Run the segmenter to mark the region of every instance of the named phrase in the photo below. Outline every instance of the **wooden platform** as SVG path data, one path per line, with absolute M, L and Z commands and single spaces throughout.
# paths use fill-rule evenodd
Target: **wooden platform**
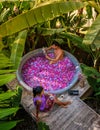
M 62 99 L 63 101 L 68 100 L 72 101 L 72 104 L 67 107 L 69 108 L 62 108 L 56 105 L 54 107 L 48 114 L 50 115 L 42 117 L 41 119 L 44 123 L 45 121 L 48 126 L 49 124 L 50 130 L 100 130 L 100 115 L 98 114 L 93 110 L 86 104 L 82 101 L 82 97 L 83 98 L 90 95 L 91 91 L 91 88 L 88 83 L 84 76 L 83 78 L 80 82 L 76 83 L 74 87 L 71 89 L 78 89 L 79 91 L 79 96 L 69 96 L 67 92 L 63 93 L 64 98 Z M 25 109 L 33 118 L 34 119 L 35 108 L 33 104 L 33 99 L 32 101 L 33 95 L 32 97 L 32 92 L 30 92 L 23 88 L 22 99 L 21 98 L 21 103 Z M 56 95 L 59 96 L 57 97 L 61 99 L 60 96 L 62 95 Z M 42 114 L 41 112 L 40 115 Z

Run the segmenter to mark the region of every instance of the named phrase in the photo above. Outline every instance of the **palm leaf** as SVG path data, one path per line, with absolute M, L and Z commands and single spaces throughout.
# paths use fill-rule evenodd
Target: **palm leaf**
M 15 78 L 17 76 L 14 74 L 3 74 L 5 75 L 0 75 L 0 86 L 1 86 L 9 82 Z
M 0 64 L 0 69 L 10 67 L 14 65 L 10 62 L 3 61 L 5 62 L 1 63 Z M 0 62 L 1 62 L 1 61 L 0 60 Z
M 3 74 L 4 74 L 7 73 L 5 74 L 17 71 L 15 70 L 0 70 L 0 75 Z
M 71 11 L 79 9 L 87 5 L 82 2 L 73 2 L 69 1 L 67 2 L 54 2 L 50 4 L 48 4 L 35 8 L 32 9 L 13 18 L 14 19 L 9 20 L 1 25 L 0 28 L 0 35 L 3 37 L 9 35 L 11 35 L 17 32 L 30 27 L 39 23 L 40 23 L 50 20 L 54 19 L 56 17 L 60 16 L 65 13 L 67 13 Z
M 20 121 L 9 121 L 5 122 L 1 121 L 0 124 L 0 130 L 11 130 L 15 125 L 16 127 L 16 124 Z
M 11 57 L 10 58 L 11 60 L 14 64 L 15 65 L 11 68 L 16 69 L 17 69 L 19 65 L 23 52 L 26 39 L 27 35 L 27 30 L 25 30 L 21 32 L 20 31 L 17 37 L 14 42 L 14 43 L 12 47 Z
M 10 98 L 16 94 L 15 92 L 11 91 L 7 91 L 7 92 L 0 94 L 0 102 Z
M 0 53 L 0 69 L 10 67 L 8 66 L 13 66 L 13 65 L 10 59 L 7 57 L 2 53 Z
M 99 33 L 100 35 L 100 14 L 99 14 L 96 19 L 93 23 L 92 25 L 85 36 L 83 40 L 83 44 L 92 45 L 90 44 L 95 44 L 96 48 L 100 48 L 100 44 L 99 46 L 97 42 L 93 42 L 98 38 L 96 37 L 100 36 Z M 96 45 L 96 43 L 97 43 L 97 44 Z
M 18 112 L 19 107 L 14 107 L 16 108 L 10 108 L 0 109 L 0 119 L 1 119 L 14 113 L 16 113 L 17 110 Z

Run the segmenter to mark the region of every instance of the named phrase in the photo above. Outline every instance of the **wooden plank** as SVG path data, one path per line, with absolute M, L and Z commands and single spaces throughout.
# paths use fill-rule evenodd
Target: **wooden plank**
M 67 91 L 64 94 L 63 92 L 64 99 L 63 97 L 63 101 L 66 101 L 71 100 L 72 102 L 73 103 L 66 108 L 64 108 L 58 107 L 56 104 L 50 112 L 48 112 L 49 116 L 45 116 L 40 119 L 45 122 L 48 126 L 49 124 L 50 130 L 100 130 L 100 115 L 99 115 L 91 108 L 80 99 L 81 98 L 85 97 L 83 96 L 88 96 L 88 91 L 90 95 L 90 88 L 91 88 L 86 79 L 84 78 L 86 80 L 82 80 L 84 81 L 84 84 L 82 81 L 78 82 L 74 85 L 72 89 L 76 89 L 79 90 L 79 95 L 77 96 L 70 96 Z M 33 119 L 35 119 L 33 114 L 31 114 L 35 112 L 35 107 L 33 103 L 33 96 L 32 92 L 30 92 L 25 89 L 23 89 L 21 103 L 27 112 L 31 115 Z M 11 87 L 9 88 L 12 89 L 14 85 L 14 90 L 17 83 L 17 79 L 10 84 Z M 59 97 L 62 95 L 56 95 Z M 14 84 L 15 81 L 15 86 Z M 83 84 L 83 87 L 82 85 Z
M 45 121 L 48 126 L 49 124 L 50 130 L 77 130 L 79 129 L 80 130 L 88 130 L 88 129 L 92 124 L 99 116 L 100 119 L 99 115 L 92 110 L 91 111 L 91 107 L 89 110 L 89 107 L 85 104 L 83 103 L 85 102 L 79 101 L 81 100 L 77 98 L 75 99 L 74 99 L 72 104 L 67 108 L 66 109 L 62 108 L 58 108 L 54 113 L 50 113 L 52 114 L 48 117 L 47 116 L 47 121 L 46 118 L 42 120 Z

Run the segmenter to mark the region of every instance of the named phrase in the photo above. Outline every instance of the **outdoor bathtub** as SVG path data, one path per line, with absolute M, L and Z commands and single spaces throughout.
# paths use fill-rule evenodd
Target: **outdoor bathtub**
M 43 86 L 45 90 L 45 92 L 49 92 L 55 94 L 60 94 L 66 91 L 72 87 L 77 81 L 81 72 L 80 64 L 79 63 L 75 57 L 73 55 L 66 51 L 64 51 L 64 59 L 63 61 L 59 61 L 58 63 L 50 65 L 48 60 L 45 57 L 43 53 L 42 48 L 41 48 L 30 52 L 23 56 L 21 62 L 17 71 L 17 78 L 21 86 L 22 86 L 27 89 L 27 90 L 32 91 L 32 88 L 39 85 Z M 50 53 L 51 55 L 53 51 L 49 51 Z M 68 66 L 68 62 L 69 64 L 69 69 Z M 57 87 L 58 84 L 58 89 Z M 65 63 L 67 64 L 64 64 Z M 49 71 L 50 70 L 52 71 Z

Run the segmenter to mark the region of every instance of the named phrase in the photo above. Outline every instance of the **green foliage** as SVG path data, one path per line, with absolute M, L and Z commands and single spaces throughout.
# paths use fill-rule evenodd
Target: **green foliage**
M 70 39 L 71 42 L 72 40 L 72 44 L 73 44 L 79 48 L 89 53 L 90 50 L 89 50 L 88 46 L 82 43 L 83 39 L 77 35 L 69 32 L 62 32 L 60 35 L 61 38 L 66 38 Z
M 9 58 L 4 55 L 4 54 L 0 52 L 0 69 L 2 69 L 13 66 L 14 65 Z
M 10 8 L 6 9 L 4 9 L 1 14 L 0 17 L 0 23 L 3 22 L 5 17 L 7 17 L 8 14 L 10 10 Z
M 1 93 L 0 96 L 0 105 L 1 103 L 2 102 L 5 100 L 10 98 L 16 94 L 16 93 L 10 90 L 9 91 Z
M 0 3 L 0 12 L 2 8 L 2 3 Z
M 86 9 L 88 17 L 88 18 L 92 18 L 92 7 L 88 5 L 87 4 Z
M 4 74 L 6 75 L 2 74 L 4 75 L 0 75 L 0 86 L 1 86 L 9 82 L 15 78 L 17 76 L 14 74 Z
M 16 102 L 16 97 L 18 100 L 18 96 L 20 100 L 20 98 L 21 94 L 19 97 L 19 95 L 20 93 L 16 91 L 11 91 L 11 90 L 4 92 L 2 88 L 3 88 L 2 84 L 3 85 L 9 82 L 15 78 L 17 76 L 13 73 L 11 73 L 16 71 L 12 69 L 12 70 L 8 68 L 10 67 L 14 65 L 15 64 L 12 64 L 11 60 L 2 53 L 0 51 L 0 88 L 1 86 L 0 93 L 0 129 L 2 129 L 9 130 L 15 126 L 18 121 L 11 121 L 12 114 L 13 116 L 19 109 L 19 102 L 21 101 L 17 100 Z M 7 125 L 9 126 L 4 126 Z
M 92 7 L 94 7 L 97 12 L 100 13 L 100 2 L 97 0 L 92 0 L 94 1 L 90 0 L 92 1 L 88 1 L 88 4 Z
M 1 119 L 14 113 L 18 111 L 19 107 L 14 107 L 16 108 L 10 108 L 0 109 L 0 119 Z
M 8 121 L 10 122 L 6 121 L 7 122 L 3 121 L 0 121 L 0 130 L 11 130 L 15 125 L 16 127 L 16 124 L 20 121 Z
M 92 26 L 89 29 L 83 40 L 83 42 L 84 44 L 88 44 L 88 45 L 95 44 L 95 45 L 98 50 L 100 48 L 100 45 L 97 44 L 96 46 L 95 40 L 97 37 L 98 36 L 98 32 L 100 34 L 100 13 L 94 22 L 93 22 Z M 100 36 L 100 35 L 99 36 Z
M 90 28 L 88 30 L 83 40 L 83 44 L 85 44 L 89 46 L 91 51 L 90 54 L 93 60 L 93 64 L 95 65 L 93 65 L 96 69 L 96 65 L 98 61 L 100 58 L 100 43 L 99 45 L 100 37 L 100 4 L 97 3 L 99 2 L 92 1 L 88 1 L 89 6 L 94 7 L 94 8 L 97 12 L 97 16 Z
M 81 64 L 81 67 L 83 72 L 87 77 L 87 79 L 89 83 L 94 90 L 96 96 L 100 96 L 100 74 L 97 70 L 92 67 L 86 66 L 85 64 Z
M 7 73 L 5 74 L 15 72 L 15 70 L 8 70 L 4 69 L 6 70 L 0 70 L 0 75 L 3 74 L 4 74 Z
M 100 55 L 99 48 L 100 50 L 100 43 L 99 45 L 100 37 L 100 27 L 99 23 L 100 19 L 100 8 L 95 2 L 87 1 L 88 5 L 83 2 L 79 2 L 71 1 L 61 2 L 65 0 L 61 0 L 58 2 L 47 0 L 35 0 L 35 6 L 32 0 L 32 2 L 28 1 L 22 1 L 8 2 L 8 1 L 0 3 L 0 24 L 1 22 L 0 29 L 0 50 L 4 53 L 0 53 L 0 85 L 2 85 L 6 84 L 7 83 L 15 78 L 15 74 L 13 73 L 18 67 L 24 50 L 24 45 L 29 43 L 33 50 L 34 48 L 33 46 L 37 45 L 37 43 L 41 43 L 41 36 L 46 42 L 46 44 L 50 45 L 54 39 L 55 40 L 56 40 L 62 44 L 64 42 L 71 46 L 71 44 L 76 46 L 87 52 L 93 56 L 95 62 L 99 59 Z M 8 93 L 3 92 L 2 87 L 2 86 L 0 88 L 1 95 L 0 93 L 0 107 L 5 109 L 0 110 L 0 112 L 4 112 L 1 115 L 1 119 L 4 122 L 0 122 L 0 129 L 3 130 L 8 130 L 15 126 L 17 122 L 9 121 L 10 120 L 14 112 L 15 114 L 18 109 L 19 104 L 21 97 L 21 90 L 18 86 L 18 88 L 16 91 L 12 92 L 6 92 Z M 94 68 L 83 65 L 82 66 L 83 73 L 85 73 L 90 84 L 93 88 L 96 96 L 100 96 L 100 75 Z M 92 18 L 92 6 L 96 9 L 98 16 L 89 29 L 84 27 L 82 26 L 86 23 L 87 19 Z M 38 123 L 38 128 L 41 130 L 49 130 L 49 128 L 45 123 L 41 122 Z M 87 8 L 88 17 L 84 17 L 82 11 L 81 13 L 83 7 Z M 82 29 L 88 32 L 86 33 L 88 34 L 81 34 L 80 30 Z M 59 28 L 56 25 L 56 24 L 58 20 L 61 24 Z M 14 10 L 15 5 L 19 11 L 15 12 Z M 78 13 L 74 12 L 72 12 L 78 9 Z M 3 54 L 7 54 L 8 57 L 7 57 Z M 27 50 L 31 50 L 30 48 Z M 28 30 L 23 30 L 26 29 Z M 15 33 L 18 32 L 20 33 Z M 31 34 L 29 33 L 32 32 Z
M 22 91 L 22 87 L 20 86 L 16 86 L 16 91 L 15 89 L 16 95 L 14 95 L 11 99 L 11 105 L 12 107 L 16 107 L 19 106 L 21 99 Z
M 7 83 L 8 82 L 9 82 L 15 78 L 17 76 L 14 74 L 8 73 L 15 70 L 4 70 L 11 66 L 13 66 L 13 65 L 9 58 L 7 58 L 4 54 L 0 53 L 0 70 L 1 68 L 0 73 L 0 86 L 1 86 Z M 4 74 L 4 72 L 5 72 L 5 73 Z
M 65 28 L 57 28 L 59 29 L 53 28 L 47 28 L 39 27 L 41 28 L 37 28 L 37 33 L 43 35 L 41 36 L 46 36 L 50 35 L 59 34 L 67 29 Z
M 0 130 L 2 127 L 2 130 L 5 129 L 5 130 L 9 130 L 15 126 L 19 121 L 12 121 L 12 118 L 10 117 L 14 116 L 19 109 L 19 105 L 21 97 L 21 90 L 18 86 L 18 90 L 14 90 L 14 91 L 9 90 L 5 92 L 1 90 L 2 93 L 0 95 Z M 8 125 L 9 126 L 4 126 L 4 125 Z
M 24 50 L 24 47 L 27 35 L 27 30 L 25 30 L 21 32 L 20 31 L 14 42 L 12 48 L 11 57 L 10 58 L 14 65 L 12 68 L 15 69 L 17 69 L 20 63 L 21 58 Z
M 48 125 L 45 124 L 47 123 L 42 122 L 38 122 L 38 130 L 50 130 Z
M 9 20 L 6 22 L 2 24 L 1 23 L 0 30 L 0 35 L 3 37 L 9 35 L 11 35 L 17 32 L 30 27 L 37 24 L 42 23 L 46 21 L 54 19 L 54 18 L 59 16 L 63 14 L 74 10 L 79 9 L 85 6 L 85 4 L 81 2 L 73 2 L 70 1 L 66 2 L 52 2 L 54 3 L 44 5 L 36 8 L 36 7 L 26 12 L 19 15 L 18 15 L 10 20 Z

